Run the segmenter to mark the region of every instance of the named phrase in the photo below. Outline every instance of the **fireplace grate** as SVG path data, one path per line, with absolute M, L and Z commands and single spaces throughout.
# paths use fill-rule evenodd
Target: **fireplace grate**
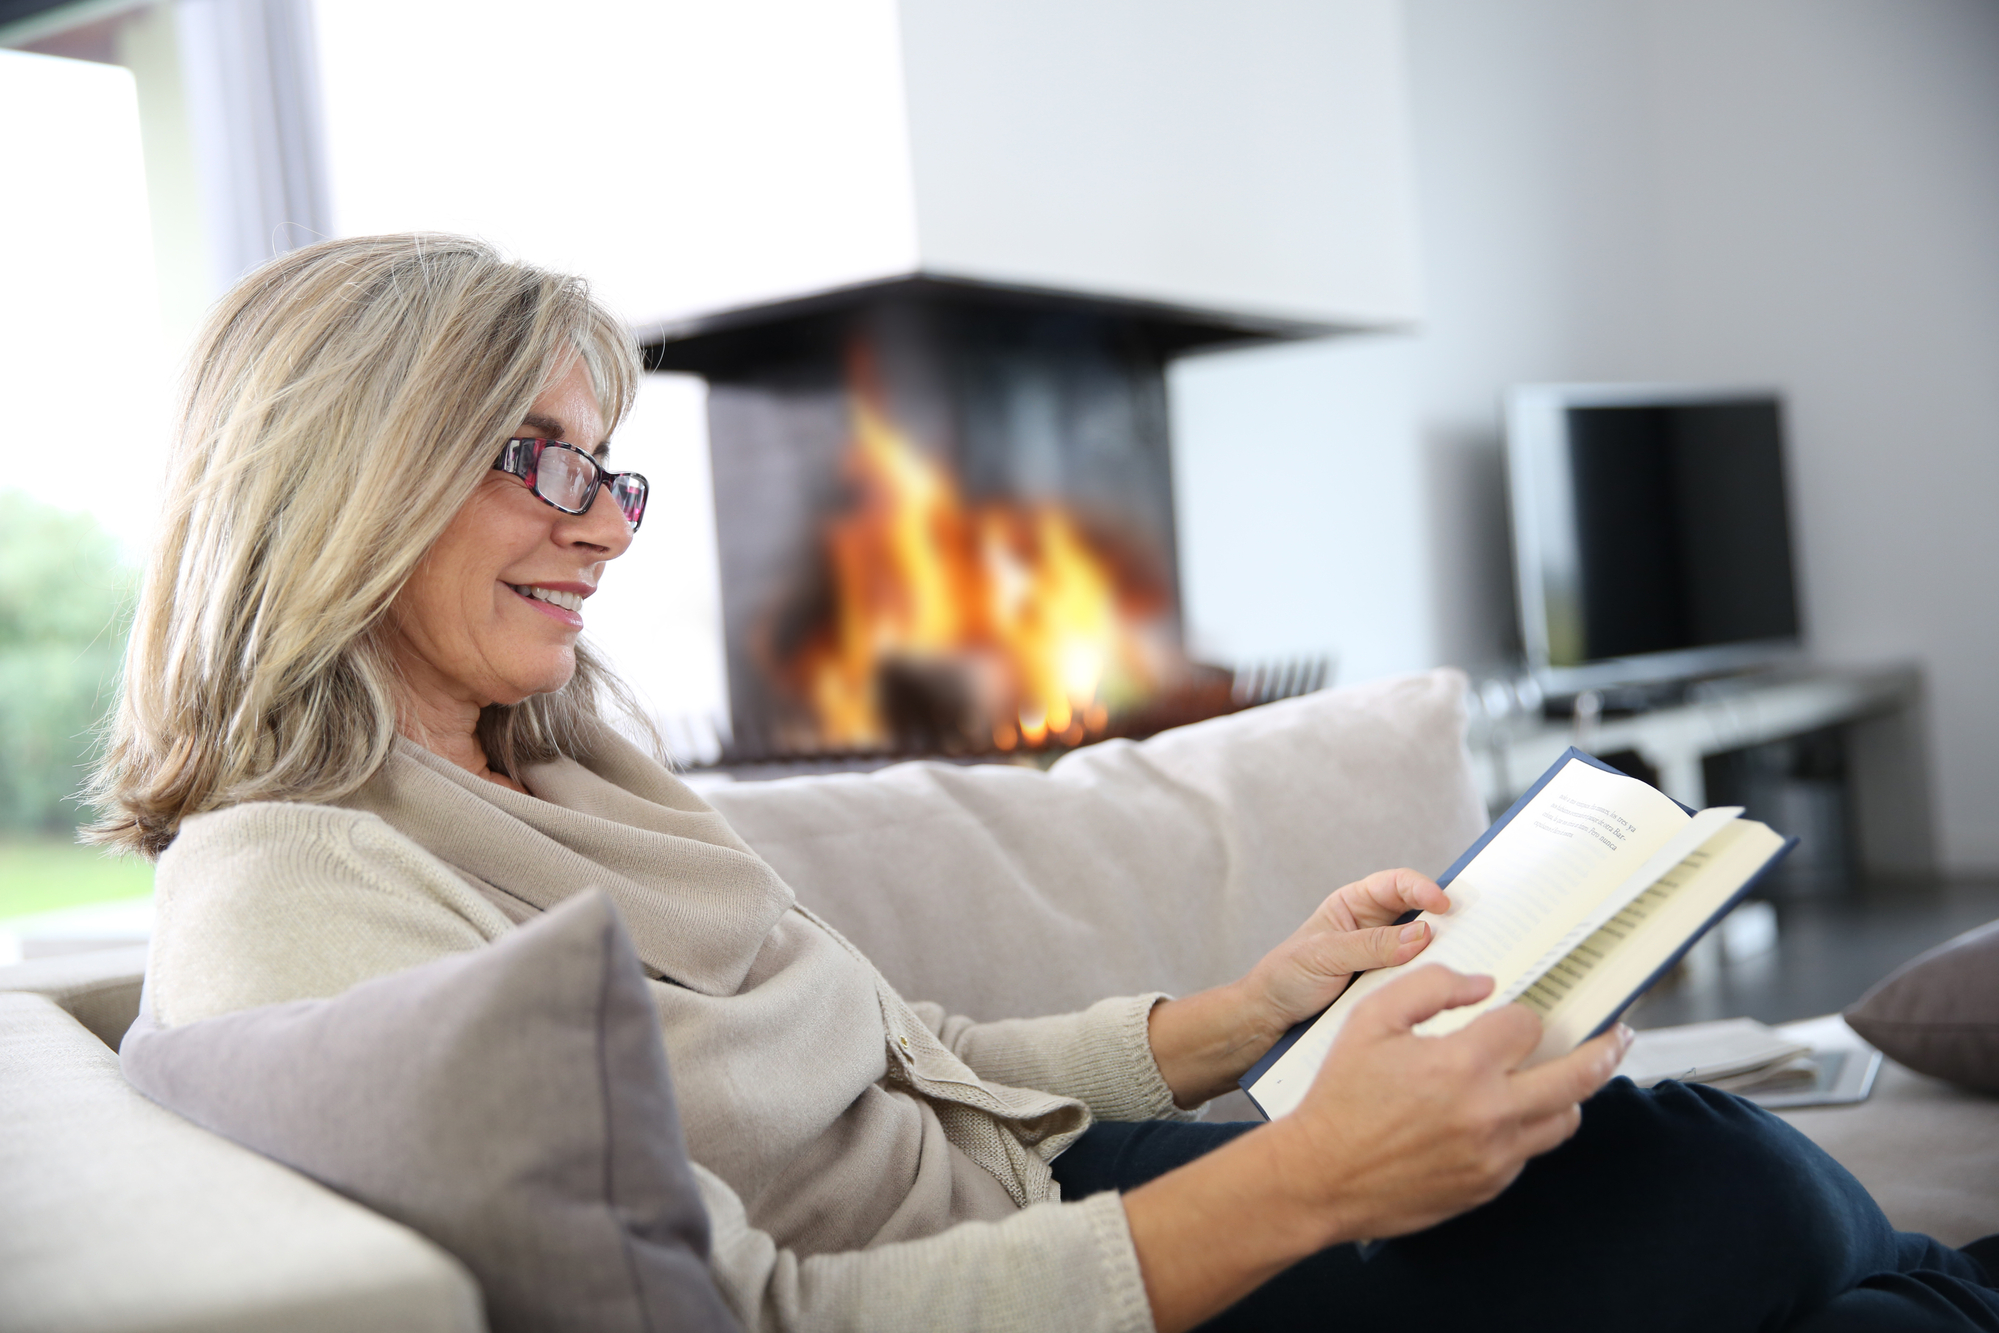
M 846 771 L 867 771 L 915 759 L 940 759 L 964 763 L 1023 763 L 1046 767 L 1068 752 L 1108 739 L 1139 740 L 1172 728 L 1319 691 L 1331 684 L 1335 663 L 1330 656 L 1313 656 L 1244 665 L 1235 669 L 1199 665 L 1196 681 L 1072 744 L 1055 734 L 1039 745 L 996 748 L 945 747 L 929 736 L 900 745 L 805 753 L 752 736 L 738 736 L 722 718 L 702 717 L 673 718 L 662 726 L 667 748 L 685 772 L 747 779 Z

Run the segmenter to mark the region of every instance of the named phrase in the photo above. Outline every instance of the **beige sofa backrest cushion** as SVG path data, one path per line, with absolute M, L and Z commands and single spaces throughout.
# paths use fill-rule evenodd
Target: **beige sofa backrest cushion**
M 1182 993 L 1234 978 L 1299 924 L 1329 891 L 1372 870 L 1401 865 L 1439 874 L 1488 823 L 1463 742 L 1463 675 L 1442 670 L 1285 701 L 1162 734 L 1144 743 L 1112 742 L 1069 754 L 1051 770 L 913 762 L 877 772 L 715 787 L 703 793 L 786 878 L 806 904 L 855 941 L 905 994 L 981 1019 L 1075 1010 L 1105 995 L 1159 989 Z

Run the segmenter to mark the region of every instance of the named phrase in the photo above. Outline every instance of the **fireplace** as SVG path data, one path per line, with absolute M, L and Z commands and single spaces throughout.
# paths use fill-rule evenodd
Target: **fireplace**
M 976 0 L 943 5 L 827 0 L 776 26 L 730 6 L 665 6 L 649 40 L 674 53 L 672 78 L 639 80 L 633 114 L 650 127 L 644 163 L 598 173 L 622 202 L 617 257 L 644 256 L 611 300 L 633 317 L 652 367 L 706 377 L 731 757 L 831 765 L 901 754 L 1028 755 L 1187 721 L 1324 679 L 1324 663 L 1272 664 L 1244 674 L 1192 660 L 1184 633 L 1164 371 L 1174 356 L 1222 344 L 1408 328 L 1421 314 L 1399 7 L 1391 0 L 1175 9 Z
M 1183 645 L 1164 369 L 1171 356 L 1194 348 L 1314 332 L 1295 325 L 1193 314 L 1154 305 L 930 278 L 906 278 L 719 316 L 658 334 L 646 347 L 650 368 L 694 371 L 706 377 L 734 759 L 749 761 L 821 756 L 1018 754 L 1149 732 L 1324 683 L 1324 666 L 1238 673 L 1192 660 Z

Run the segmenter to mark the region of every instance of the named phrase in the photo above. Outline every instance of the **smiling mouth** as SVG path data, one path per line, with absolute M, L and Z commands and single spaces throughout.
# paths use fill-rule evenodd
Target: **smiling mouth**
M 507 584 L 510 589 L 520 595 L 545 602 L 554 606 L 573 613 L 580 613 L 583 602 L 583 595 L 531 586 Z

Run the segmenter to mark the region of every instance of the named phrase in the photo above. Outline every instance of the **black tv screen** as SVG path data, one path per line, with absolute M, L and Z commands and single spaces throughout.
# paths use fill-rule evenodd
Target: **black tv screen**
M 1536 670 L 1575 677 L 1556 686 L 1685 673 L 1735 664 L 1755 650 L 1796 646 L 1800 631 L 1785 480 L 1783 416 L 1780 400 L 1770 393 L 1704 397 L 1686 391 L 1545 386 L 1517 391 L 1508 423 L 1514 526 L 1524 632 Z

